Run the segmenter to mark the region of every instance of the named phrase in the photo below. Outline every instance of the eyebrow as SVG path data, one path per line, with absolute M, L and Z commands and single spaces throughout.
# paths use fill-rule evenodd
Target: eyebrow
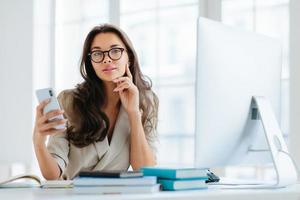
M 109 47 L 111 48 L 115 47 L 119 47 L 122 45 L 116 44 L 114 44 Z M 101 50 L 101 47 L 97 46 L 96 46 L 92 48 L 91 47 L 91 51 L 95 49 L 97 49 Z

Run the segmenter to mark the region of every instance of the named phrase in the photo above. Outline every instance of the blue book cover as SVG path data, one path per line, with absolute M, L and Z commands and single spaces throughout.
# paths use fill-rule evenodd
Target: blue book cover
M 208 179 L 207 174 L 207 169 L 191 168 L 170 168 L 150 167 L 144 167 L 140 169 L 143 172 L 144 176 L 157 176 L 158 178 L 177 179 L 199 179 L 199 178 L 207 180 Z
M 191 180 L 185 179 L 181 180 L 179 179 L 175 180 L 167 179 L 158 179 L 158 182 L 162 185 L 162 189 L 165 190 L 192 190 L 203 189 L 207 189 L 207 185 L 203 179 L 195 179 Z

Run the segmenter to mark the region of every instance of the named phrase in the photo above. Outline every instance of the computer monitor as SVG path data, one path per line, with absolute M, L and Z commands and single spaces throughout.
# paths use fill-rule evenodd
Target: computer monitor
M 205 18 L 199 18 L 198 23 L 197 46 L 196 101 L 195 165 L 198 167 L 213 167 L 233 165 L 246 163 L 247 164 L 273 163 L 278 164 L 279 171 L 294 170 L 295 168 L 289 166 L 292 162 L 282 136 L 277 122 L 280 118 L 280 91 L 281 69 L 281 45 L 277 40 L 250 32 L 242 31 Z M 281 152 L 277 159 L 278 152 Z M 292 174 L 294 180 L 294 174 Z

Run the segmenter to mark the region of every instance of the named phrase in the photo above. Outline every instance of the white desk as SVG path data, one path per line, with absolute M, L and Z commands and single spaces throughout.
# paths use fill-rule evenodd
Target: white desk
M 126 194 L 118 195 L 120 194 L 110 195 L 79 195 L 71 194 L 70 189 L 41 189 L 37 188 L 9 189 L 0 189 L 0 199 L 3 200 L 45 200 L 69 200 L 67 199 L 76 200 L 87 200 L 115 200 L 119 199 L 126 200 L 146 200 L 150 199 L 159 200 L 197 200 L 201 199 L 210 200 L 270 200 L 300 200 L 300 184 L 299 184 L 285 188 L 277 189 L 235 189 L 237 190 L 229 189 L 213 189 L 193 191 L 162 192 L 151 194 Z

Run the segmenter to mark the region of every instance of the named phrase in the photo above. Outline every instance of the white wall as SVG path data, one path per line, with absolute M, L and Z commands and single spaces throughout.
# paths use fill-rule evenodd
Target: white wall
M 34 7 L 33 12 L 33 20 L 34 24 L 33 37 L 33 87 L 34 90 L 47 87 L 54 87 L 54 54 L 54 44 L 55 46 L 54 39 L 55 35 L 54 28 L 54 23 L 55 19 L 54 14 L 55 0 L 33 0 Z M 34 109 L 38 102 L 34 95 L 33 103 Z
M 7 164 L 16 161 L 31 163 L 32 159 L 32 148 L 31 144 L 32 130 L 32 72 L 33 57 L 32 53 L 33 33 L 33 1 L 31 0 L 22 1 L 16 0 L 0 0 L 0 70 L 0 90 L 1 94 L 0 103 L 1 107 L 0 112 L 0 165 Z
M 300 11 L 299 13 L 300 7 L 300 0 L 290 0 L 290 150 L 295 159 L 300 167 Z

